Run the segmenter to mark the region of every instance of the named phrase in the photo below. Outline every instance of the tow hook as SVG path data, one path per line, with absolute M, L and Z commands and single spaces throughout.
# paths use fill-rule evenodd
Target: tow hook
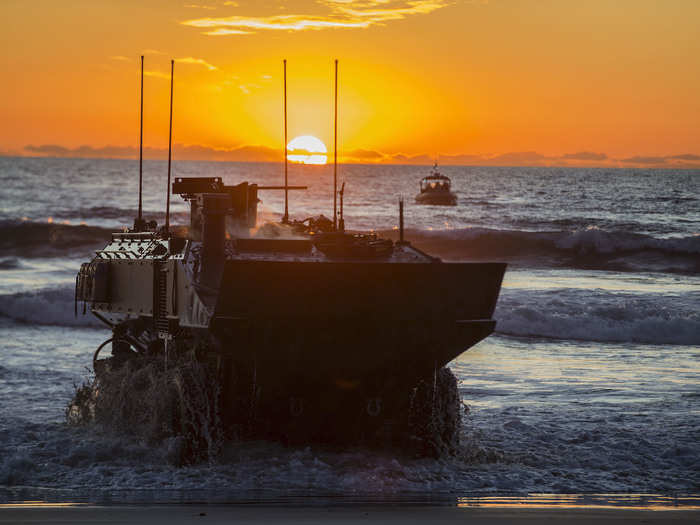
M 304 409 L 303 402 L 302 398 L 295 397 L 291 397 L 289 401 L 289 405 L 290 413 L 293 417 L 297 417 L 301 415 Z
M 369 398 L 367 404 L 366 410 L 368 415 L 374 417 L 378 416 L 381 412 L 382 407 L 382 403 L 381 398 L 377 397 L 375 398 Z

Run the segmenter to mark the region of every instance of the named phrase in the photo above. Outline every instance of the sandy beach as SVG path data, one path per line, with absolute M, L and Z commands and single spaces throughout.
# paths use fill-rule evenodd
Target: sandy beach
M 625 522 L 652 524 L 672 523 L 676 524 L 697 523 L 700 518 L 699 510 L 654 510 L 595 508 L 554 509 L 544 508 L 475 508 L 408 506 L 296 507 L 292 508 L 231 505 L 173 505 L 131 506 L 49 505 L 20 504 L 0 506 L 0 523 L 41 523 L 45 524 L 64 523 L 111 523 L 139 523 L 180 525 L 192 523 L 207 524 L 232 523 L 240 524 L 255 523 L 279 524 L 364 523 L 400 523 L 406 525 L 422 523 L 518 524 L 547 522 L 552 525 L 572 523 L 604 525 Z

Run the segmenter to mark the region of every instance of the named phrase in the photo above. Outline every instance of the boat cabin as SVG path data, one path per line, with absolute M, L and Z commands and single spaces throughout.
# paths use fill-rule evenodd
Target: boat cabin
M 420 182 L 420 189 L 421 193 L 437 191 L 442 191 L 451 192 L 451 180 L 447 177 L 437 172 L 433 172 L 428 176 L 424 177 Z

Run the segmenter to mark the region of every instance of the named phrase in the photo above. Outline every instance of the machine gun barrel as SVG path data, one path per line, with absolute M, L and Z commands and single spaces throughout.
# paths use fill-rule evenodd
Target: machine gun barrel
M 305 190 L 309 188 L 306 186 L 290 186 L 281 185 L 277 186 L 257 186 L 258 190 Z

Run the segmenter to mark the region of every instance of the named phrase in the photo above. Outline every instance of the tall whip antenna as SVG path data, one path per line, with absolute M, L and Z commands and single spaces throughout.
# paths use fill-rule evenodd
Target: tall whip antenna
M 287 62 L 285 58 L 283 61 L 283 69 L 284 73 L 283 77 L 284 97 L 284 167 L 285 183 L 284 187 L 285 195 L 285 209 L 283 219 L 283 223 L 287 223 L 289 219 L 288 206 L 288 152 L 287 145 L 288 141 L 287 130 L 287 97 L 286 64 Z
M 338 107 L 338 59 L 335 59 L 335 84 L 334 117 L 334 188 L 333 193 L 334 197 L 333 202 L 334 209 L 333 216 L 334 231 L 336 231 L 338 227 L 337 206 L 337 129 Z
M 139 188 L 138 211 L 138 216 L 135 229 L 138 231 L 143 231 L 142 204 L 142 173 L 143 151 L 143 106 L 144 64 L 144 56 L 141 54 L 141 67 L 140 90 L 140 127 L 139 150 Z
M 171 60 L 171 73 L 170 106 L 169 138 L 168 161 L 167 186 L 166 197 L 167 198 L 166 202 L 165 233 L 167 237 L 169 234 L 169 219 L 170 197 L 171 164 L 172 154 L 172 131 L 173 109 L 173 88 L 174 66 L 174 60 Z

